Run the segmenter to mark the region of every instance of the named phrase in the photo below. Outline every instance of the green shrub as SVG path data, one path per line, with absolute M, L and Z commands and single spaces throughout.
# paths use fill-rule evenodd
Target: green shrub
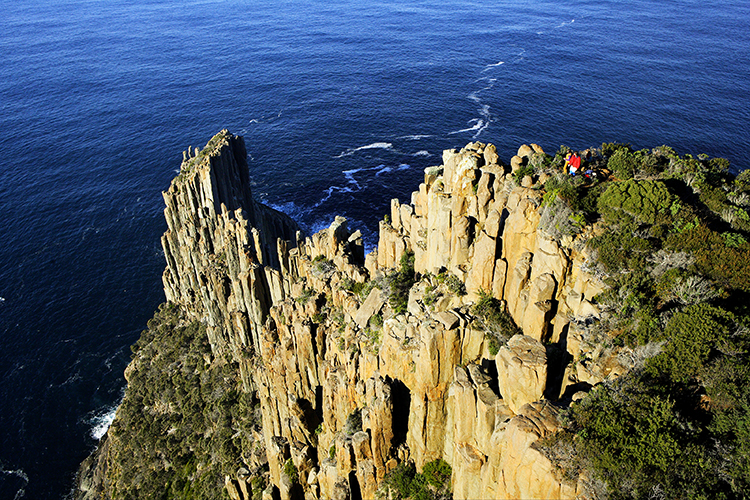
M 326 257 L 322 255 L 318 255 L 313 261 L 312 272 L 316 277 L 322 277 L 331 273 L 335 270 L 335 266 L 333 261 L 326 259 Z
M 628 231 L 621 232 L 615 231 L 609 231 L 592 239 L 590 243 L 598 252 L 598 258 L 608 271 L 613 272 L 623 269 L 635 269 L 644 265 L 646 259 L 656 248 L 653 242 L 645 238 L 639 237 Z
M 703 368 L 712 353 L 720 343 L 728 338 L 730 330 L 734 323 L 733 315 L 723 310 L 704 303 L 689 306 L 683 311 L 679 312 L 672 317 L 664 331 L 664 339 L 668 341 L 663 352 L 650 360 L 647 366 L 648 373 L 655 377 L 663 375 L 676 382 L 688 382 L 694 377 L 703 372 Z
M 346 277 L 341 280 L 339 287 L 340 289 L 349 291 L 361 298 L 365 298 L 376 284 L 372 281 L 358 282 L 350 278 Z
M 591 184 L 582 176 L 571 176 L 566 173 L 553 176 L 545 183 L 544 188 L 546 192 L 543 198 L 543 205 L 547 205 L 553 203 L 557 199 L 564 201 L 572 212 L 579 212 L 583 214 L 587 220 L 592 221 L 598 217 L 597 201 L 606 186 L 595 181 Z
M 638 164 L 633 154 L 627 148 L 618 148 L 609 159 L 607 165 L 612 172 L 618 179 L 623 180 L 632 179 L 638 170 Z
M 134 498 L 196 498 L 217 499 L 223 496 L 225 476 L 234 474 L 244 464 L 241 449 L 250 454 L 255 450 L 251 436 L 259 430 L 251 394 L 243 392 L 237 364 L 228 360 L 214 359 L 204 325 L 198 322 L 184 325 L 180 309 L 173 305 L 162 305 L 150 321 L 134 349 L 135 359 L 129 370 L 128 387 L 116 419 L 110 428 L 109 435 L 119 445 L 111 448 L 108 457 L 107 479 L 112 499 Z
M 630 381 L 624 381 L 614 389 L 596 388 L 578 405 L 573 406 L 572 416 L 583 444 L 578 450 L 600 476 L 623 498 L 642 498 L 656 485 L 662 485 L 670 498 L 677 491 L 690 484 L 686 477 L 689 470 L 693 470 L 703 457 L 699 449 L 694 446 L 695 437 L 686 432 L 675 411 L 674 402 L 667 397 L 642 392 L 639 388 L 627 386 Z
M 627 143 L 603 143 L 601 146 L 601 151 L 603 156 L 609 157 L 618 151 L 622 149 L 628 152 L 632 151 L 631 145 Z
M 553 239 L 558 240 L 565 236 L 572 236 L 579 233 L 583 225 L 579 219 L 574 218 L 574 213 L 568 204 L 553 191 L 544 196 L 545 203 L 540 217 L 539 228 Z
M 435 304 L 440 296 L 441 296 L 439 292 L 437 292 L 437 288 L 433 286 L 428 286 L 425 290 L 423 297 L 423 302 L 426 306 L 431 307 Z
M 399 464 L 387 474 L 379 486 L 377 493 L 378 498 L 382 499 L 403 500 L 407 499 L 416 500 L 447 500 L 452 499 L 450 480 L 452 472 L 451 468 L 443 459 L 437 459 L 424 465 L 422 473 L 418 473 L 415 466 L 412 462 Z
M 422 474 L 424 475 L 427 484 L 437 488 L 443 488 L 450 481 L 452 473 L 452 469 L 448 463 L 442 459 L 438 459 L 427 463 L 423 466 Z
M 607 484 L 610 498 L 625 499 L 649 498 L 656 491 L 665 498 L 726 498 L 732 487 L 719 472 L 724 466 L 724 459 L 713 453 L 706 445 L 705 413 L 695 409 L 695 400 L 687 406 L 680 406 L 672 395 L 681 393 L 679 387 L 663 385 L 632 372 L 614 382 L 597 386 L 581 401 L 570 407 L 565 430 L 535 445 L 556 464 L 563 477 L 573 481 L 583 469 Z
M 345 434 L 352 435 L 362 430 L 362 416 L 360 408 L 356 408 L 347 418 L 344 429 Z
M 372 316 L 369 321 L 369 325 L 374 328 L 378 330 L 382 328 L 384 322 L 383 317 L 381 313 L 379 313 Z
M 659 223 L 671 223 L 671 207 L 675 199 L 662 182 L 651 180 L 629 180 L 622 182 L 611 183 L 598 200 L 598 208 L 607 223 L 611 225 L 619 225 L 630 228 L 636 225 L 653 225 Z
M 291 458 L 290 458 L 285 461 L 283 468 L 284 473 L 290 480 L 294 484 L 299 482 L 299 476 L 297 468 L 294 464 Z
M 316 295 L 315 289 L 305 287 L 300 294 L 295 300 L 301 304 L 306 304 L 310 299 Z
M 665 248 L 675 251 L 687 251 L 692 253 L 696 260 L 696 266 L 700 273 L 715 280 L 725 289 L 750 292 L 750 243 L 740 243 L 736 246 L 727 246 L 725 238 L 719 233 L 713 231 L 703 224 L 699 224 L 683 231 L 669 235 L 665 243 Z
M 516 184 L 520 185 L 524 177 L 528 176 L 532 176 L 535 174 L 535 170 L 533 166 L 529 165 L 526 165 L 521 167 L 514 172 L 513 172 L 512 176 Z
M 405 252 L 400 259 L 400 266 L 398 270 L 388 275 L 386 280 L 388 285 L 389 293 L 389 303 L 395 314 L 400 314 L 406 312 L 408 304 L 409 293 L 411 288 L 415 282 L 414 259 L 414 252 Z
M 485 336 L 488 341 L 488 347 L 492 356 L 496 355 L 500 347 L 515 334 L 522 333 L 506 309 L 504 304 L 490 294 L 484 291 L 480 291 L 480 299 L 472 306 L 471 311 L 480 327 L 485 331 Z
M 450 272 L 446 271 L 442 271 L 436 276 L 436 280 L 440 283 L 444 284 L 448 290 L 452 293 L 457 296 L 463 296 L 467 294 L 465 285 L 457 276 Z

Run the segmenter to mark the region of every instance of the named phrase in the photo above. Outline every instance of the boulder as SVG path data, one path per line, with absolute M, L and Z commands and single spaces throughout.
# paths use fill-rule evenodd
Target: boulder
M 503 452 L 499 458 L 499 469 L 503 471 L 499 478 L 495 498 L 534 499 L 560 500 L 577 498 L 576 483 L 569 484 L 562 482 L 555 473 L 554 466 L 546 457 L 532 446 L 536 441 L 547 437 L 558 429 L 560 420 L 559 410 L 546 402 L 529 403 L 521 408 L 519 414 L 510 421 L 504 435 Z
M 519 334 L 512 337 L 505 346 L 501 347 L 495 359 L 498 375 L 498 387 L 504 401 L 514 413 L 518 413 L 525 404 L 537 401 L 541 398 L 546 388 L 547 372 L 547 361 L 546 350 L 543 344 L 534 338 Z
M 523 158 L 520 156 L 516 155 L 511 158 L 511 168 L 512 172 L 515 172 L 521 168 L 525 165 L 527 161 Z
M 360 328 L 365 328 L 367 325 L 371 317 L 379 312 L 385 303 L 381 290 L 376 287 L 372 289 L 367 297 L 355 314 L 353 319 Z
M 486 165 L 490 165 L 497 164 L 499 160 L 499 157 L 497 153 L 496 146 L 492 144 L 488 144 L 484 150 L 484 159 Z
M 517 153 L 517 156 L 524 158 L 528 161 L 529 161 L 534 153 L 534 149 L 530 146 L 525 144 L 521 146 L 520 146 Z

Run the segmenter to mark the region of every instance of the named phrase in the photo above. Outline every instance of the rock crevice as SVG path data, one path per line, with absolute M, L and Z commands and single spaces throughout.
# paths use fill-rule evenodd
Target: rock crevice
M 164 195 L 168 228 L 162 239 L 167 265 L 163 278 L 167 301 L 181 305 L 205 325 L 214 355 L 229 355 L 239 364 L 245 390 L 255 392 L 259 401 L 271 489 L 283 499 L 373 498 L 385 475 L 400 462 L 413 461 L 417 468 L 439 458 L 452 465 L 453 498 L 575 498 L 580 489 L 557 478 L 552 464 L 531 445 L 559 427 L 559 410 L 547 399 L 548 363 L 544 342 L 566 344 L 580 360 L 583 343 L 575 335 L 570 319 L 598 313 L 591 300 L 604 286 L 585 270 L 586 248 L 575 241 L 557 242 L 539 228 L 542 192 L 518 185 L 492 145 L 473 143 L 460 150 L 445 150 L 441 165 L 426 169 L 424 179 L 407 204 L 392 200 L 389 221 L 380 221 L 377 249 L 365 257 L 360 232 L 351 233 L 344 218 L 337 218 L 329 228 L 304 239 L 292 219 L 252 200 L 243 139 L 222 131 L 201 152 L 186 154 L 180 173 Z M 493 354 L 488 335 L 476 320 L 473 304 L 489 295 L 500 301 L 521 331 Z M 387 298 L 403 254 L 413 252 L 415 277 L 405 312 L 396 313 Z M 583 372 L 570 364 L 565 371 L 560 393 L 584 380 L 592 383 L 617 374 L 618 367 Z M 246 473 L 226 478 L 231 498 L 249 499 L 250 479 Z M 542 148 L 523 146 L 510 164 L 521 164 Z M 290 459 L 298 474 L 294 479 L 286 472 Z

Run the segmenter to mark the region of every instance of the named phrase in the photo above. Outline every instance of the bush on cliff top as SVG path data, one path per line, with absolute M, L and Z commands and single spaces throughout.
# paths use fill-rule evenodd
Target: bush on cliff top
M 252 396 L 241 390 L 238 365 L 213 358 L 204 326 L 198 322 L 184 325 L 180 309 L 173 305 L 162 305 L 151 320 L 133 349 L 134 362 L 131 368 L 125 397 L 109 432 L 109 438 L 118 445 L 111 447 L 107 474 L 112 499 L 164 498 L 169 499 L 224 499 L 224 476 L 234 474 L 243 464 L 243 452 L 249 456 L 253 452 L 252 430 L 257 424 Z
M 495 356 L 498 352 L 501 346 L 505 344 L 511 337 L 522 332 L 516 324 L 508 312 L 504 303 L 495 298 L 488 292 L 481 290 L 479 299 L 472 307 L 471 311 L 475 316 L 476 321 L 485 332 L 485 338 L 488 343 L 488 348 L 490 355 Z
M 587 397 L 570 407 L 567 428 L 538 446 L 560 469 L 564 478 L 572 481 L 585 469 L 601 494 L 610 498 L 746 498 L 750 487 L 750 318 L 750 246 L 749 239 L 750 173 L 731 178 L 726 160 L 677 154 L 668 147 L 633 152 L 628 145 L 602 145 L 602 153 L 615 178 L 599 184 L 603 192 L 596 201 L 596 212 L 601 215 L 599 234 L 588 242 L 598 255 L 599 263 L 593 267 L 610 287 L 595 299 L 604 312 L 603 321 L 619 342 L 631 345 L 651 343 L 652 357 L 621 378 L 598 385 Z M 555 194 L 575 201 L 586 187 L 563 186 L 548 183 L 545 201 Z

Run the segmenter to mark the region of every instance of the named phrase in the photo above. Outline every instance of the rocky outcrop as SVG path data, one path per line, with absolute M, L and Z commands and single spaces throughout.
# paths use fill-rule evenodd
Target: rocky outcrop
M 444 151 L 442 165 L 426 169 L 424 180 L 407 204 L 392 200 L 389 222 L 380 221 L 378 248 L 365 257 L 360 232 L 351 233 L 344 218 L 337 218 L 329 228 L 304 239 L 291 219 L 251 199 L 243 140 L 223 130 L 201 152 L 186 154 L 180 173 L 164 196 L 168 229 L 162 240 L 167 261 L 163 280 L 168 301 L 183 305 L 205 325 L 215 355 L 229 355 L 239 363 L 245 390 L 255 392 L 259 401 L 271 489 L 265 493 L 283 498 L 373 498 L 382 479 L 400 462 L 413 461 L 417 467 L 441 458 L 453 467 L 453 498 L 576 498 L 577 484 L 565 484 L 555 476 L 551 463 L 530 445 L 558 429 L 557 398 L 583 382 L 592 384 L 623 372 L 615 352 L 586 356 L 591 347 L 575 335 L 575 320 L 599 315 L 592 299 L 604 286 L 586 270 L 585 234 L 557 241 L 539 228 L 543 192 L 537 186 L 520 187 L 499 159 L 495 146 L 474 143 L 461 150 Z M 488 294 L 500 300 L 524 335 L 515 335 L 495 354 L 472 305 Z M 407 311 L 396 313 L 390 301 L 394 272 L 406 252 L 413 252 L 417 278 L 409 291 Z M 247 469 L 242 469 L 226 479 L 231 498 L 247 500 L 250 484 Z M 550 367 L 544 342 L 570 349 L 572 363 Z M 538 145 L 522 147 L 510 162 L 515 170 L 544 154 Z
M 209 341 L 216 352 L 229 352 L 239 361 L 245 359 L 248 350 L 260 348 L 258 335 L 272 305 L 290 293 L 289 282 L 296 275 L 289 265 L 289 255 L 295 251 L 298 226 L 289 217 L 253 200 L 250 185 L 246 151 L 243 139 L 224 130 L 211 139 L 203 151 L 186 152 L 179 173 L 164 196 L 166 206 L 164 214 L 169 227 L 161 239 L 167 264 L 163 277 L 166 300 L 183 306 L 208 326 Z
M 496 359 L 499 389 L 506 403 L 515 414 L 526 404 L 540 400 L 544 394 L 547 378 L 547 359 L 545 347 L 534 338 L 524 335 L 515 335 L 498 352 Z

